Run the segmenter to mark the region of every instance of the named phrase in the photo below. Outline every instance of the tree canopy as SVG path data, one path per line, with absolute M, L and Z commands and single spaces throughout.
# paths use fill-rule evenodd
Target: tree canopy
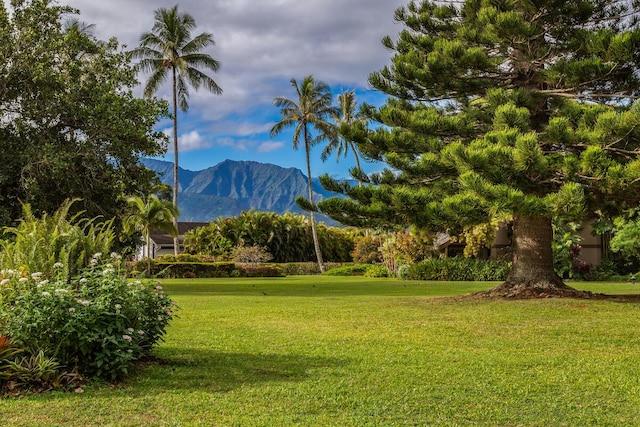
M 382 42 L 393 54 L 389 65 L 370 75 L 369 84 L 390 97 L 382 108 L 364 107 L 368 117 L 376 126 L 353 125 L 350 136 L 366 156 L 387 162 L 390 169 L 368 177 L 369 185 L 355 188 L 323 176 L 324 187 L 349 195 L 349 199 L 332 198 L 319 204 L 319 209 L 344 223 L 363 225 L 380 224 L 412 224 L 429 230 L 457 232 L 464 226 L 487 222 L 492 218 L 510 218 L 513 222 L 513 269 L 498 293 L 505 295 L 572 293 L 553 272 L 551 252 L 551 217 L 582 219 L 595 216 L 611 216 L 640 203 L 640 104 L 636 103 L 640 90 L 640 40 L 638 1 L 594 0 L 577 2 L 530 0 L 497 1 L 469 0 L 462 2 L 412 2 L 396 11 L 395 19 L 406 27 L 395 40 L 386 36 Z
M 166 149 L 166 137 L 152 128 L 158 119 L 167 115 L 167 104 L 158 100 L 135 98 L 131 90 L 137 85 L 129 54 L 123 51 L 116 40 L 99 41 L 88 32 L 63 24 L 78 11 L 44 0 L 12 0 L 10 14 L 4 4 L 0 4 L 0 160 L 0 224 L 9 225 L 21 216 L 21 203 L 29 203 L 34 211 L 52 213 L 68 198 L 81 198 L 73 209 L 82 210 L 91 218 L 100 215 L 110 218 L 118 214 L 125 205 L 124 194 L 146 194 L 156 179 L 154 173 L 138 163 L 139 157 L 163 154 Z

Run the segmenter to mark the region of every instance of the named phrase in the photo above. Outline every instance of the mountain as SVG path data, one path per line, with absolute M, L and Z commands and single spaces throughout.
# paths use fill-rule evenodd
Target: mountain
M 306 176 L 297 168 L 283 168 L 276 165 L 250 161 L 238 161 L 226 160 L 214 166 L 200 171 L 193 171 L 179 168 L 179 197 L 180 221 L 207 222 L 220 217 L 238 216 L 242 211 L 253 209 L 281 213 L 287 212 L 304 213 L 295 202 L 295 198 L 301 195 L 306 197 L 308 193 Z M 173 185 L 173 163 L 152 159 L 142 159 L 142 164 L 156 172 L 164 183 Z M 322 188 L 317 179 L 313 179 L 314 200 L 317 201 L 337 195 Z M 319 220 L 329 223 L 334 223 L 328 218 L 320 216 Z

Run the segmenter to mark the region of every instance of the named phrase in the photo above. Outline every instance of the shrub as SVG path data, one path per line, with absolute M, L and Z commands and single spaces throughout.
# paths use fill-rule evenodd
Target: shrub
M 216 262 L 212 263 L 198 262 L 177 262 L 173 263 L 157 262 L 152 264 L 151 272 L 152 276 L 160 278 L 202 278 L 229 277 L 236 268 L 235 262 Z
M 386 266 L 374 264 L 373 265 L 369 265 L 364 274 L 364 277 L 377 278 L 388 277 L 392 277 L 394 276 L 393 272 L 386 267 Z
M 499 260 L 485 260 L 453 257 L 455 258 L 431 258 L 407 267 L 406 274 L 406 279 L 421 280 L 466 281 L 500 281 L 505 279 L 511 267 L 511 263 Z
M 356 264 L 354 265 L 349 265 L 330 269 L 323 273 L 324 275 L 333 276 L 360 276 L 364 275 L 367 270 L 371 265 L 365 264 Z
M 69 371 L 75 370 L 83 376 L 115 379 L 127 373 L 130 362 L 146 356 L 154 345 L 164 336 L 166 327 L 173 316 L 174 304 L 163 292 L 159 285 L 139 281 L 129 282 L 108 263 L 100 263 L 96 257 L 92 266 L 84 270 L 81 275 L 68 282 L 59 278 L 45 279 L 43 275 L 36 273 L 28 275 L 24 272 L 4 270 L 0 290 L 0 333 L 7 336 L 28 355 L 37 356 L 41 350 L 46 358 L 57 361 Z
M 284 277 L 282 270 L 278 266 L 272 265 L 257 266 L 253 265 L 238 266 L 239 277 Z
M 264 246 L 253 245 L 251 246 L 238 246 L 233 249 L 232 253 L 232 257 L 233 261 L 240 263 L 248 263 L 256 265 L 262 263 L 269 261 L 273 259 L 273 257 Z
M 320 274 L 320 270 L 317 262 L 300 262 L 298 263 L 289 263 L 279 264 L 280 267 L 285 275 L 289 276 L 294 275 L 311 275 Z M 336 263 L 326 262 L 324 264 L 327 270 L 328 270 L 342 266 L 342 263 Z
M 380 235 L 376 235 L 369 233 L 362 236 L 357 237 L 355 241 L 353 253 L 352 254 L 354 263 L 369 264 L 382 262 L 383 258 L 380 249 L 382 242 L 382 238 Z

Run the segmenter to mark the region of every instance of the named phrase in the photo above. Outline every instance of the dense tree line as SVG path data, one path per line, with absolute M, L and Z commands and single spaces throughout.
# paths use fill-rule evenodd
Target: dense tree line
M 304 216 L 288 213 L 281 215 L 270 212 L 249 211 L 235 217 L 221 218 L 204 227 L 197 228 L 185 233 L 184 247 L 186 252 L 194 254 L 212 255 L 220 259 L 228 258 L 235 247 L 242 246 L 263 246 L 273 257 L 272 262 L 304 262 L 316 260 L 311 224 L 310 220 Z M 354 235 L 351 230 L 328 227 L 323 222 L 317 225 L 320 248 L 327 262 L 347 262 L 352 260 L 352 252 L 354 248 Z

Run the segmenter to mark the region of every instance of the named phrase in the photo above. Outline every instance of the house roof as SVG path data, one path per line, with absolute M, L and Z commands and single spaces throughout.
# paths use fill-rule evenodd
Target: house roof
M 158 231 L 153 231 L 149 234 L 151 239 L 156 245 L 164 247 L 173 247 L 173 237 L 164 232 Z M 207 222 L 178 222 L 178 231 L 179 233 L 178 238 L 179 244 L 182 244 L 184 239 L 184 235 L 186 232 L 199 227 L 207 226 L 210 224 Z

